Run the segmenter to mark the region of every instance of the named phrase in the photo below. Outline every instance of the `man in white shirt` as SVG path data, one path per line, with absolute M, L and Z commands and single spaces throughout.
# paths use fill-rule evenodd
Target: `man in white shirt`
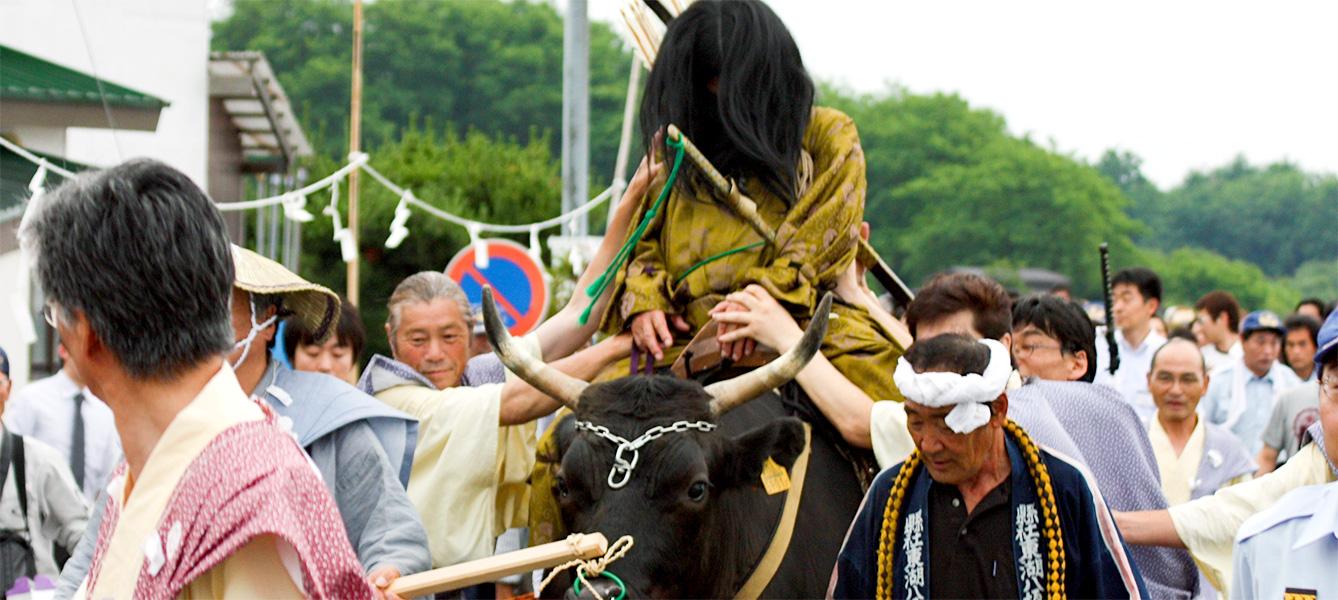
M 91 503 L 108 482 L 122 455 L 113 415 L 109 407 L 88 391 L 62 345 L 59 351 L 65 366 L 59 373 L 29 384 L 16 393 L 4 415 L 5 424 L 13 432 L 42 442 L 58 450 L 65 460 L 86 501 Z
M 1119 355 L 1119 366 L 1113 375 L 1110 371 L 1110 351 L 1105 343 L 1097 343 L 1097 371 L 1095 383 L 1110 386 L 1117 390 L 1136 411 L 1140 419 L 1146 422 L 1157 411 L 1147 387 L 1147 377 L 1153 355 L 1167 339 L 1151 330 L 1151 321 L 1160 308 L 1162 285 L 1157 274 L 1147 268 L 1136 267 L 1118 271 L 1112 279 L 1112 309 L 1117 332 L 1115 336 Z
M 1302 383 L 1293 371 L 1278 361 L 1285 332 L 1277 315 L 1268 311 L 1257 311 L 1246 316 L 1242 323 L 1243 357 L 1225 365 L 1213 373 L 1213 379 L 1198 412 L 1208 420 L 1232 431 L 1247 447 L 1253 455 L 1258 453 L 1262 445 L 1261 437 L 1271 415 L 1278 395 Z
M 1196 321 L 1205 343 L 1201 348 L 1207 368 L 1210 373 L 1220 367 L 1242 356 L 1242 349 L 1238 333 L 1242 311 L 1236 299 L 1229 291 L 1215 290 L 1204 295 L 1195 303 Z

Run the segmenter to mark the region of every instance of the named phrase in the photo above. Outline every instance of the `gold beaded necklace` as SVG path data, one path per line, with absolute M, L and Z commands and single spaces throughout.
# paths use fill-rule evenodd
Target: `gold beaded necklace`
M 1040 450 L 1025 431 L 1012 420 L 1005 422 L 1005 430 L 1019 445 L 1036 488 L 1043 523 L 1042 532 L 1047 548 L 1046 590 L 1049 599 L 1062 600 L 1065 596 L 1065 580 L 1066 560 L 1059 514 L 1048 469 L 1041 458 Z M 897 528 L 907 489 L 922 461 L 920 452 L 916 450 L 904 462 L 895 479 L 884 511 L 878 551 L 878 571 L 877 600 L 890 600 L 893 596 L 894 581 L 893 570 L 895 559 Z

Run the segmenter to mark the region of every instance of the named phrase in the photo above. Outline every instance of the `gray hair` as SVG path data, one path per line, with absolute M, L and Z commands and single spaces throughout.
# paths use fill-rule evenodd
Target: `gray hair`
M 102 171 L 82 174 L 43 196 L 32 205 L 19 230 L 22 247 L 34 263 L 36 278 L 47 297 L 59 305 L 65 321 L 82 312 L 101 343 L 109 349 L 129 376 L 139 379 L 168 380 L 209 358 L 221 356 L 233 346 L 229 302 L 235 270 L 223 218 L 207 195 L 185 175 L 162 162 L 139 158 Z
M 443 298 L 456 302 L 466 321 L 466 325 L 471 327 L 475 321 L 472 306 L 462 288 L 453 280 L 440 271 L 423 271 L 410 276 L 399 283 L 389 298 L 387 306 L 388 310 L 387 324 L 392 342 L 399 325 L 401 306 L 408 303 L 429 303 L 439 298 Z

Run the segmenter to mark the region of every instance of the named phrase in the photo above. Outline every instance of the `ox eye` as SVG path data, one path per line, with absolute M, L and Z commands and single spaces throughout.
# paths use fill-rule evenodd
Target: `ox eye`
M 708 484 L 703 481 L 699 481 L 693 483 L 688 490 L 689 499 L 695 502 L 700 502 L 705 499 L 708 491 Z
M 559 476 L 555 478 L 554 486 L 554 491 L 559 498 L 568 498 L 570 494 L 570 489 L 564 477 Z

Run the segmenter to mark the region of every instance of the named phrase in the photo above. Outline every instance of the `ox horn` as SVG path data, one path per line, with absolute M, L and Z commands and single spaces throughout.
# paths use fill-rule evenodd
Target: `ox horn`
M 590 384 L 579 379 L 566 374 L 551 366 L 519 347 L 504 324 L 495 303 L 491 287 L 484 285 L 482 294 L 484 322 L 488 338 L 501 362 L 511 371 L 531 386 L 559 401 L 570 409 L 575 410 L 582 392 Z
M 796 345 L 771 362 L 748 373 L 709 385 L 705 389 L 712 398 L 710 406 L 713 415 L 718 417 L 765 392 L 792 380 L 818 352 L 826 333 L 833 295 L 828 291 L 821 300 L 803 336 Z

